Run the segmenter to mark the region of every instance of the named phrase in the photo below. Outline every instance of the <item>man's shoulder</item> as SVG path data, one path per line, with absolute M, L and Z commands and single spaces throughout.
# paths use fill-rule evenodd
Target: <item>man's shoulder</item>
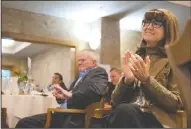
M 97 68 L 94 68 L 86 75 L 90 77 L 92 76 L 96 76 L 94 75 L 98 76 L 96 75 L 100 76 L 98 75 L 103 76 L 108 76 L 108 75 L 105 69 L 100 67 L 95 67 Z
M 106 74 L 106 70 L 104 68 L 100 67 L 95 67 L 97 68 L 92 69 L 92 71 L 97 72 L 105 72 Z

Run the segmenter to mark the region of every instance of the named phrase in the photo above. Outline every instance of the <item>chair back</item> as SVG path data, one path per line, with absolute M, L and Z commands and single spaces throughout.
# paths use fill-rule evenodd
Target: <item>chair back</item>
M 191 86 L 191 46 L 191 19 L 189 19 L 182 36 L 176 43 L 169 45 L 166 46 L 166 51 L 171 65 L 174 73 L 178 80 L 179 85 L 178 89 L 179 88 L 184 104 L 185 109 L 187 114 L 187 127 L 190 128 L 191 126 Z
M 85 127 L 88 128 L 90 127 L 91 123 L 90 122 L 92 117 L 94 116 L 96 109 L 103 108 L 104 106 L 104 98 L 102 98 L 100 102 L 93 103 L 86 107 L 88 108 L 84 109 L 86 110 L 86 115 L 85 119 L 86 123 L 85 121 Z

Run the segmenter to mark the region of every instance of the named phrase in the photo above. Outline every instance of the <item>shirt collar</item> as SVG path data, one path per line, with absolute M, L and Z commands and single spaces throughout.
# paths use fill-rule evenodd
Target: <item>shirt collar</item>
M 88 70 L 84 70 L 79 73 L 79 76 L 80 78 L 85 76 L 90 70 L 89 68 Z
M 85 70 L 84 70 L 79 73 L 79 76 L 80 78 L 85 76 L 90 70 L 94 69 L 95 68 L 90 68 Z

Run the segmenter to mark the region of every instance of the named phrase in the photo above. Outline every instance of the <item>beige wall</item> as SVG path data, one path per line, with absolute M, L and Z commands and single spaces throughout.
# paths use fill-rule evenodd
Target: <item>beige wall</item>
M 35 81 L 36 84 L 40 85 L 40 87 L 48 86 L 51 82 L 52 78 L 52 75 L 56 72 L 60 73 L 63 77 L 63 80 L 67 87 L 71 86 L 70 85 L 74 80 L 75 74 L 74 63 L 75 55 L 75 51 L 73 51 L 69 48 L 71 47 L 66 47 L 54 46 L 56 47 L 46 50 L 46 51 L 32 57 L 31 56 L 32 64 L 32 76 Z

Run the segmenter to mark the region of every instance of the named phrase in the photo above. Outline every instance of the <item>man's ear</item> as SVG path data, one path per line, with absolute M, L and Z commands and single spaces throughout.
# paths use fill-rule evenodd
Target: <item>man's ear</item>
M 96 64 L 96 62 L 97 61 L 93 60 L 93 64 Z

